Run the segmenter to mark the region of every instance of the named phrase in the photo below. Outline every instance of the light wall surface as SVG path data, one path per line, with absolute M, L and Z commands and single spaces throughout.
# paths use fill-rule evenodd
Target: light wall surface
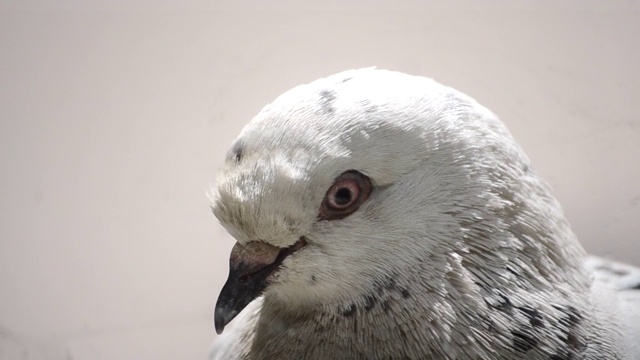
M 213 338 L 212 307 L 227 274 L 227 257 L 233 242 L 211 215 L 206 193 L 230 143 L 261 107 L 289 88 L 345 69 L 374 66 L 432 77 L 473 96 L 503 119 L 531 158 L 536 169 L 551 183 L 581 241 L 589 251 L 640 265 L 640 7 L 639 1 L 460 1 L 440 2 L 416 1 L 250 2 L 126 1 L 102 3 L 83 1 L 3 1 L 0 7 L 0 359 L 52 360 L 117 359 L 204 359 Z

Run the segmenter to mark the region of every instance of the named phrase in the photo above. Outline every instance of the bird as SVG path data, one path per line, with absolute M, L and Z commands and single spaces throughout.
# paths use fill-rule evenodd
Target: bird
M 214 325 L 218 335 L 209 358 L 239 360 L 286 359 L 640 359 L 640 268 L 587 254 L 576 237 L 549 185 L 536 173 L 528 157 L 496 115 L 469 96 L 429 78 L 371 67 L 345 71 L 290 89 L 265 107 L 245 126 L 229 149 L 210 192 L 212 213 L 236 242 L 230 253 L 228 278 L 221 291 L 214 309 Z

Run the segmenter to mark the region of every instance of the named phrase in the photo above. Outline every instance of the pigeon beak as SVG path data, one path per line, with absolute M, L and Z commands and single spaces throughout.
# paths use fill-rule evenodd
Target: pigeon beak
M 302 236 L 295 244 L 287 248 L 280 248 L 258 241 L 254 241 L 244 245 L 236 243 L 231 252 L 230 259 L 230 269 L 229 276 L 219 295 L 215 308 L 214 323 L 217 334 L 221 334 L 225 326 L 235 318 L 247 305 L 261 294 L 272 281 L 270 275 L 277 271 L 286 257 L 306 245 L 306 240 Z

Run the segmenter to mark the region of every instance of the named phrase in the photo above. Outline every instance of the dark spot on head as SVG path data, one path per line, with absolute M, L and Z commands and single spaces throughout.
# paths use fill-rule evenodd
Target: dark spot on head
M 312 285 L 316 283 L 317 281 L 317 279 L 315 275 L 311 275 L 310 280 L 310 284 L 312 284 Z
M 336 110 L 333 106 L 333 102 L 334 102 L 336 98 L 336 94 L 334 91 L 330 90 L 324 90 L 320 92 L 321 104 L 321 106 L 323 113 L 327 114 L 331 114 Z
M 479 314 L 478 316 L 482 319 L 483 323 L 485 326 L 486 330 L 491 331 L 489 332 L 496 333 L 497 331 L 496 325 L 495 322 L 489 317 L 491 316 L 486 316 Z
M 410 296 L 410 292 L 406 289 L 404 288 L 400 288 L 399 290 L 403 298 L 408 298 Z
M 530 350 L 535 347 L 538 341 L 534 334 L 524 329 L 516 330 L 510 332 L 513 334 L 513 345 L 514 349 L 520 352 L 526 352 Z
M 345 83 L 349 81 L 352 80 L 352 77 L 347 77 L 341 80 L 343 81 L 340 82 Z
M 569 326 L 574 326 L 580 323 L 582 316 L 578 310 L 574 307 L 569 305 L 570 306 L 564 306 L 554 305 L 553 307 L 566 315 L 559 320 L 562 325 Z
M 385 282 L 384 286 L 387 290 L 391 290 L 395 289 L 396 285 L 396 282 L 394 277 L 388 277 L 386 282 Z
M 528 306 L 524 306 L 518 308 L 529 320 L 530 325 L 534 327 L 544 327 L 543 320 L 542 316 L 541 315 L 538 310 Z
M 364 306 L 365 310 L 369 311 L 370 310 L 374 307 L 375 307 L 377 301 L 376 298 L 371 295 L 370 295 L 365 298 L 365 304 Z
M 351 306 L 346 310 L 342 312 L 342 315 L 345 317 L 350 317 L 354 315 L 356 311 L 356 306 L 355 304 L 351 304 Z
M 377 290 L 377 294 L 381 295 L 387 291 L 391 291 L 395 289 L 396 285 L 395 278 L 396 275 L 390 275 L 392 276 L 388 276 L 383 280 L 381 281 L 379 280 L 374 283 L 374 286 Z
M 638 284 L 637 284 L 634 286 L 629 288 L 629 289 L 634 290 L 640 290 L 640 283 Z
M 587 345 L 582 338 L 581 322 L 583 318 L 578 309 L 572 306 L 553 305 L 554 308 L 563 314 L 558 319 L 558 339 L 568 346 L 565 346 L 570 353 L 581 353 Z
M 488 306 L 505 313 L 510 314 L 512 313 L 513 306 L 509 298 L 502 294 L 503 293 L 498 292 L 492 296 L 486 297 L 484 298 L 485 302 Z
M 234 159 L 236 163 L 240 162 L 242 158 L 244 150 L 244 144 L 240 141 L 236 141 L 233 145 L 231 149 L 231 152 Z
M 387 300 L 386 300 L 382 302 L 381 306 L 384 312 L 387 313 L 390 309 L 389 301 Z

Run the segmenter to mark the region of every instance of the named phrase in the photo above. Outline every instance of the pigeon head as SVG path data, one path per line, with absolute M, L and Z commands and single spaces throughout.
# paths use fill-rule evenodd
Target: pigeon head
M 564 266 L 562 252 L 579 251 L 570 247 L 554 248 L 552 239 L 560 232 L 570 233 L 559 208 L 548 194 L 548 189 L 530 169 L 529 162 L 501 122 L 489 111 L 467 96 L 430 79 L 370 68 L 345 72 L 291 89 L 264 108 L 243 130 L 228 153 L 213 190 L 213 213 L 237 242 L 231 254 L 229 278 L 219 297 L 215 314 L 216 331 L 220 332 L 246 305 L 261 294 L 292 309 L 335 307 L 348 303 L 365 304 L 372 289 L 410 275 L 423 278 L 421 291 L 441 293 L 449 271 L 456 266 L 473 271 L 473 266 L 480 266 L 494 281 L 513 281 L 507 270 L 506 262 L 530 267 L 545 282 L 555 273 L 551 268 Z M 543 220 L 519 221 L 517 226 L 510 218 L 526 215 L 529 201 L 548 201 L 549 216 Z M 403 288 L 403 296 L 412 290 Z

